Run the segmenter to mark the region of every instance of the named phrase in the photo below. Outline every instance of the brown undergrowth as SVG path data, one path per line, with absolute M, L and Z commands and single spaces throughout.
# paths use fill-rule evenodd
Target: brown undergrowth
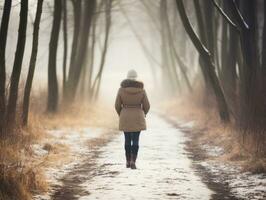
M 33 193 L 39 193 L 47 191 L 49 187 L 43 169 L 50 165 L 61 165 L 69 161 L 70 157 L 68 155 L 68 147 L 62 144 L 51 144 L 48 142 L 59 138 L 47 138 L 52 136 L 47 134 L 47 130 L 51 130 L 64 128 L 67 129 L 69 128 L 78 130 L 79 128 L 92 126 L 97 127 L 101 127 L 111 129 L 115 129 L 114 123 L 114 119 L 116 119 L 110 109 L 102 104 L 87 104 L 89 103 L 69 106 L 66 108 L 60 105 L 60 110 L 55 114 L 49 114 L 45 112 L 45 107 L 41 100 L 33 97 L 31 104 L 31 110 L 29 114 L 29 125 L 25 128 L 17 127 L 13 134 L 9 136 L 5 139 L 0 141 L 0 200 L 26 200 L 31 199 Z M 33 147 L 34 145 L 41 146 L 42 149 L 48 152 L 48 154 L 44 156 L 39 156 L 35 154 Z M 17 116 L 19 120 L 20 114 L 18 111 Z M 43 141 L 49 141 L 44 144 Z
M 242 167 L 243 171 L 250 171 L 254 173 L 266 173 L 266 158 L 265 154 L 258 154 L 257 151 L 256 140 L 256 136 L 252 135 L 245 135 L 238 129 L 234 123 L 234 119 L 230 124 L 223 124 L 218 117 L 217 111 L 214 108 L 214 103 L 209 103 L 197 101 L 195 100 L 200 98 L 191 95 L 182 98 L 177 97 L 167 101 L 162 104 L 162 108 L 166 114 L 172 117 L 176 117 L 181 121 L 186 122 L 193 121 L 194 123 L 193 129 L 197 136 L 192 138 L 196 139 L 199 146 L 203 147 L 205 145 L 222 147 L 224 153 L 219 156 L 214 156 L 210 159 L 218 159 L 224 162 L 229 162 L 238 165 Z
M 39 191 L 45 191 L 47 187 L 43 174 L 39 167 L 41 161 L 35 158 L 32 150 L 31 145 L 41 139 L 44 135 L 43 130 L 31 125 L 26 128 L 17 127 L 13 134 L 8 136 L 0 141 L 0 199 L 3 200 L 18 200 L 30 199 L 32 192 Z

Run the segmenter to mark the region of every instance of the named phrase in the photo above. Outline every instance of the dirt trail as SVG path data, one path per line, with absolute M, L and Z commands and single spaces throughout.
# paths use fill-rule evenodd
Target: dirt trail
M 243 186 L 247 183 L 243 179 L 235 178 L 233 182 L 228 179 L 228 174 L 218 167 L 212 168 L 204 159 L 205 154 L 199 146 L 193 144 L 194 140 L 191 131 L 192 123 L 185 123 L 177 124 L 175 119 L 173 120 L 164 118 L 152 113 L 147 119 L 149 130 L 141 132 L 139 156 L 137 162 L 138 170 L 133 170 L 125 168 L 125 162 L 123 144 L 124 138 L 123 134 L 108 129 L 108 134 L 101 132 L 107 132 L 100 128 L 88 128 L 83 130 L 82 134 L 72 133 L 68 135 L 63 134 L 65 139 L 64 142 L 72 146 L 72 153 L 76 159 L 65 170 L 63 166 L 51 170 L 47 169 L 47 173 L 56 179 L 52 182 L 52 186 L 48 193 L 35 196 L 35 200 L 69 200 L 120 199 L 129 200 L 140 199 L 174 199 L 191 200 L 195 199 L 200 200 L 218 200 L 225 199 L 236 200 L 249 199 L 251 198 L 243 198 L 237 193 L 233 195 L 233 190 L 232 185 L 243 191 L 243 187 L 237 186 L 234 181 L 240 182 Z M 264 190 L 263 177 L 259 177 L 259 187 L 249 196 L 256 197 L 252 199 L 265 199 Z M 61 137 L 57 130 L 56 134 L 60 139 Z M 233 174 L 237 172 L 231 170 Z
M 123 142 L 123 134 L 118 134 L 112 139 L 107 139 L 98 143 L 101 145 L 94 145 L 87 155 L 83 163 L 78 165 L 61 180 L 62 185 L 54 189 L 52 199 L 72 200 L 77 199 L 83 200 L 96 199 L 122 199 L 126 200 L 139 199 L 181 199 L 198 200 L 217 199 L 217 193 L 210 189 L 207 177 L 201 178 L 202 173 L 200 168 L 194 167 L 195 163 L 190 158 L 192 154 L 185 150 L 185 146 L 188 139 L 180 129 L 176 128 L 164 119 L 152 113 L 148 118 L 148 130 L 141 133 L 139 155 L 137 163 L 138 170 L 125 169 Z M 219 197 L 227 197 L 226 191 L 222 190 L 224 194 L 220 194 Z

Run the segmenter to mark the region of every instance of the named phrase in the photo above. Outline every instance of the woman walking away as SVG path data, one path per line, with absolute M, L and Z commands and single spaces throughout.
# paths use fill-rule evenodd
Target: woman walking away
M 116 98 L 115 107 L 117 112 L 119 116 L 119 130 L 124 131 L 125 140 L 125 144 L 126 166 L 127 168 L 136 169 L 136 164 L 135 164 L 138 152 L 139 146 L 139 136 L 141 131 L 146 129 L 146 124 L 145 117 L 149 110 L 150 106 L 149 101 L 145 92 L 143 83 L 136 80 L 137 74 L 135 70 L 130 70 L 127 75 L 127 79 L 126 79 L 121 82 L 121 86 L 119 90 Z

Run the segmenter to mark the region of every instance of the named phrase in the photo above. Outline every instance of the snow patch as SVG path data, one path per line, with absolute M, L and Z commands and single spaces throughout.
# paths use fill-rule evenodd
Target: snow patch
M 216 175 L 217 180 L 214 180 L 214 181 L 226 183 L 228 184 L 230 189 L 231 189 L 232 194 L 238 198 L 245 200 L 253 199 L 260 200 L 266 199 L 266 174 L 252 174 L 248 172 L 241 172 L 241 168 L 236 166 L 215 161 L 208 161 L 206 162 L 201 162 L 202 167 L 203 166 L 209 171 L 213 174 Z
M 60 179 L 69 172 L 84 159 L 84 154 L 88 154 L 91 150 L 89 148 L 87 144 L 88 140 L 101 137 L 101 134 L 107 130 L 103 128 L 89 127 L 78 130 L 80 131 L 70 129 L 52 130 L 47 131 L 48 136 L 47 139 L 42 141 L 42 144 L 36 144 L 32 146 L 34 153 L 40 157 L 46 156 L 49 152 L 43 149 L 44 144 L 51 144 L 52 146 L 60 144 L 69 147 L 69 153 L 71 157 L 70 162 L 66 164 L 58 164 L 54 166 L 45 167 L 45 175 L 49 184 L 49 185 L 56 186 L 61 185 Z M 53 191 L 49 191 L 48 193 L 40 195 L 36 195 L 32 198 L 35 200 L 45 200 L 50 199 L 50 196 Z
M 202 144 L 202 149 L 205 150 L 208 155 L 211 156 L 215 157 L 216 156 L 220 156 L 224 154 L 225 152 L 223 148 L 218 146 L 208 145 L 210 144 L 204 144 L 203 146 Z
M 49 152 L 47 150 L 43 149 L 43 145 L 37 144 L 33 144 L 31 147 L 31 148 L 34 153 L 34 155 L 39 156 L 37 157 L 42 157 L 47 155 Z

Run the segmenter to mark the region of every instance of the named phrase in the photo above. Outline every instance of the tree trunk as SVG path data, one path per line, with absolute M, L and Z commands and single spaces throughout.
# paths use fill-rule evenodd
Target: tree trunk
M 184 63 L 181 59 L 177 52 L 176 47 L 175 49 L 175 44 L 172 42 L 174 41 L 170 26 L 170 24 L 167 12 L 166 13 L 167 8 L 165 6 L 165 20 L 166 24 L 165 24 L 167 32 L 168 37 L 168 41 L 169 47 L 171 50 L 179 67 L 184 79 L 186 84 L 189 91 L 190 92 L 194 91 L 193 90 L 188 77 L 187 72 L 187 68 Z M 176 74 L 176 71 L 175 72 Z
M 204 46 L 205 45 L 206 47 L 207 43 L 207 36 L 206 29 L 207 29 L 203 19 L 203 17 L 199 2 L 198 0 L 193 0 L 194 5 L 196 14 L 197 21 L 199 32 L 199 36 Z M 199 62 L 203 76 L 205 85 L 205 94 L 206 92 L 205 98 L 205 102 L 208 102 L 209 97 L 211 89 L 210 82 L 206 69 L 204 68 L 204 64 L 203 59 L 201 55 L 199 55 Z
M 4 122 L 5 118 L 6 104 L 5 100 L 6 96 L 5 91 L 6 83 L 5 56 L 6 45 L 8 29 L 10 14 L 12 2 L 12 0 L 6 0 L 4 6 L 2 17 L 0 32 L 0 50 L 1 48 L 0 55 L 0 135 L 4 134 L 3 133 L 3 129 L 5 124 Z
M 89 65 L 88 82 L 88 86 L 89 100 L 92 100 L 93 91 L 92 90 L 92 78 L 94 66 L 94 57 L 95 51 L 96 35 L 96 22 L 97 18 L 95 16 L 94 19 L 92 27 L 91 42 L 90 53 L 89 57 L 90 61 Z
M 80 25 L 81 25 L 80 21 L 81 21 L 82 8 L 81 3 L 83 2 L 79 0 L 77 1 L 72 0 L 74 11 L 74 29 L 72 45 L 71 52 L 70 64 L 69 68 L 68 77 L 65 90 L 63 94 L 64 98 L 64 101 L 68 101 L 73 95 L 70 88 L 71 87 L 71 81 L 72 81 L 70 77 L 73 75 L 75 70 L 76 70 L 77 62 L 78 47 L 80 34 Z
M 28 8 L 28 0 L 21 0 L 20 20 L 19 25 L 17 44 L 16 52 L 15 55 L 13 68 L 11 76 L 11 81 L 10 86 L 8 103 L 6 117 L 6 123 L 7 131 L 10 132 L 13 130 L 15 122 L 16 122 L 15 117 L 16 119 L 16 111 L 18 92 L 18 88 L 22 65 L 25 47 L 26 39 L 27 22 Z
M 87 52 L 88 43 L 89 35 L 92 19 L 93 13 L 95 9 L 96 4 L 96 0 L 93 0 L 89 1 L 85 1 L 84 10 L 83 23 L 81 27 L 78 46 L 78 53 L 76 59 L 75 68 L 72 73 L 69 73 L 69 76 L 67 90 L 67 100 L 69 103 L 73 103 L 76 94 L 77 88 L 79 81 L 82 68 L 84 65 L 85 56 Z
M 68 48 L 68 37 L 67 28 L 68 30 L 67 23 L 67 0 L 62 0 L 63 10 L 63 39 L 64 44 L 63 61 L 63 94 L 65 94 L 66 86 L 66 70 L 67 64 Z
M 103 70 L 105 63 L 108 46 L 109 37 L 111 25 L 111 14 L 112 0 L 107 0 L 106 3 L 105 24 L 105 34 L 103 50 L 101 57 L 101 60 L 99 70 L 96 76 L 93 84 L 92 89 L 94 93 L 94 98 L 97 99 L 98 97 L 99 91 L 102 75 Z M 97 84 L 97 88 L 96 86 Z
M 259 111 L 258 109 L 256 112 L 256 95 L 258 91 L 257 82 L 258 84 L 257 76 L 258 78 L 258 54 L 256 45 L 255 32 L 255 26 L 256 20 L 255 13 L 256 1 L 245 1 L 243 7 L 245 8 L 244 13 L 244 18 L 242 15 L 235 2 L 229 1 L 229 7 L 239 27 L 240 31 L 241 45 L 243 56 L 243 60 L 244 62 L 242 68 L 240 83 L 240 96 L 241 94 L 240 103 L 240 126 L 244 129 L 250 128 L 256 124 L 256 117 Z M 243 21 L 245 16 L 245 19 L 248 21 Z
M 168 91 L 168 95 L 173 93 L 171 92 L 176 90 L 179 85 L 178 86 L 178 81 L 176 76 L 177 75 L 172 72 L 171 71 L 171 59 L 169 50 L 168 36 L 166 30 L 165 15 L 166 17 L 165 11 L 166 13 L 166 4 L 167 2 L 163 0 L 161 0 L 160 3 L 160 29 L 161 43 L 160 47 L 161 55 L 161 61 L 162 75 L 163 81 L 165 86 L 164 87 L 168 88 L 167 93 Z
M 54 0 L 54 16 L 52 28 L 50 41 L 49 46 L 49 50 L 48 71 L 48 94 L 47 111 L 52 113 L 57 111 L 58 101 L 58 86 L 56 68 L 57 50 L 58 46 L 58 42 L 61 20 L 61 12 L 62 8 L 61 1 L 57 0 Z
M 38 50 L 39 31 L 39 27 L 41 18 L 42 10 L 43 0 L 38 0 L 36 13 L 34 25 L 33 36 L 32 45 L 32 49 L 30 61 L 29 69 L 28 73 L 25 87 L 23 103 L 22 120 L 22 124 L 23 126 L 27 125 L 28 119 L 29 106 L 30 100 L 30 96 L 32 85 L 33 78 L 35 69 L 36 61 Z
M 204 13 L 203 11 L 204 17 L 206 28 L 207 44 L 206 46 L 210 52 L 211 55 L 214 55 L 214 45 L 213 30 L 213 26 L 214 14 L 213 7 L 211 1 L 212 0 L 204 0 L 203 3 Z
M 262 70 L 263 76 L 266 77 L 266 3 L 264 0 L 263 4 L 264 2 L 264 17 L 263 32 L 263 37 L 262 52 L 262 68 L 261 66 Z
M 177 6 L 181 19 L 182 22 L 186 31 L 194 45 L 198 51 L 205 63 L 205 66 L 207 73 L 209 79 L 216 98 L 217 103 L 221 120 L 224 122 L 228 122 L 230 121 L 230 117 L 228 107 L 222 90 L 217 76 L 215 72 L 215 67 L 213 61 L 212 63 L 212 58 L 209 52 L 206 47 L 202 44 L 198 37 L 195 33 L 189 21 L 185 11 L 184 5 L 182 0 L 176 0 Z

